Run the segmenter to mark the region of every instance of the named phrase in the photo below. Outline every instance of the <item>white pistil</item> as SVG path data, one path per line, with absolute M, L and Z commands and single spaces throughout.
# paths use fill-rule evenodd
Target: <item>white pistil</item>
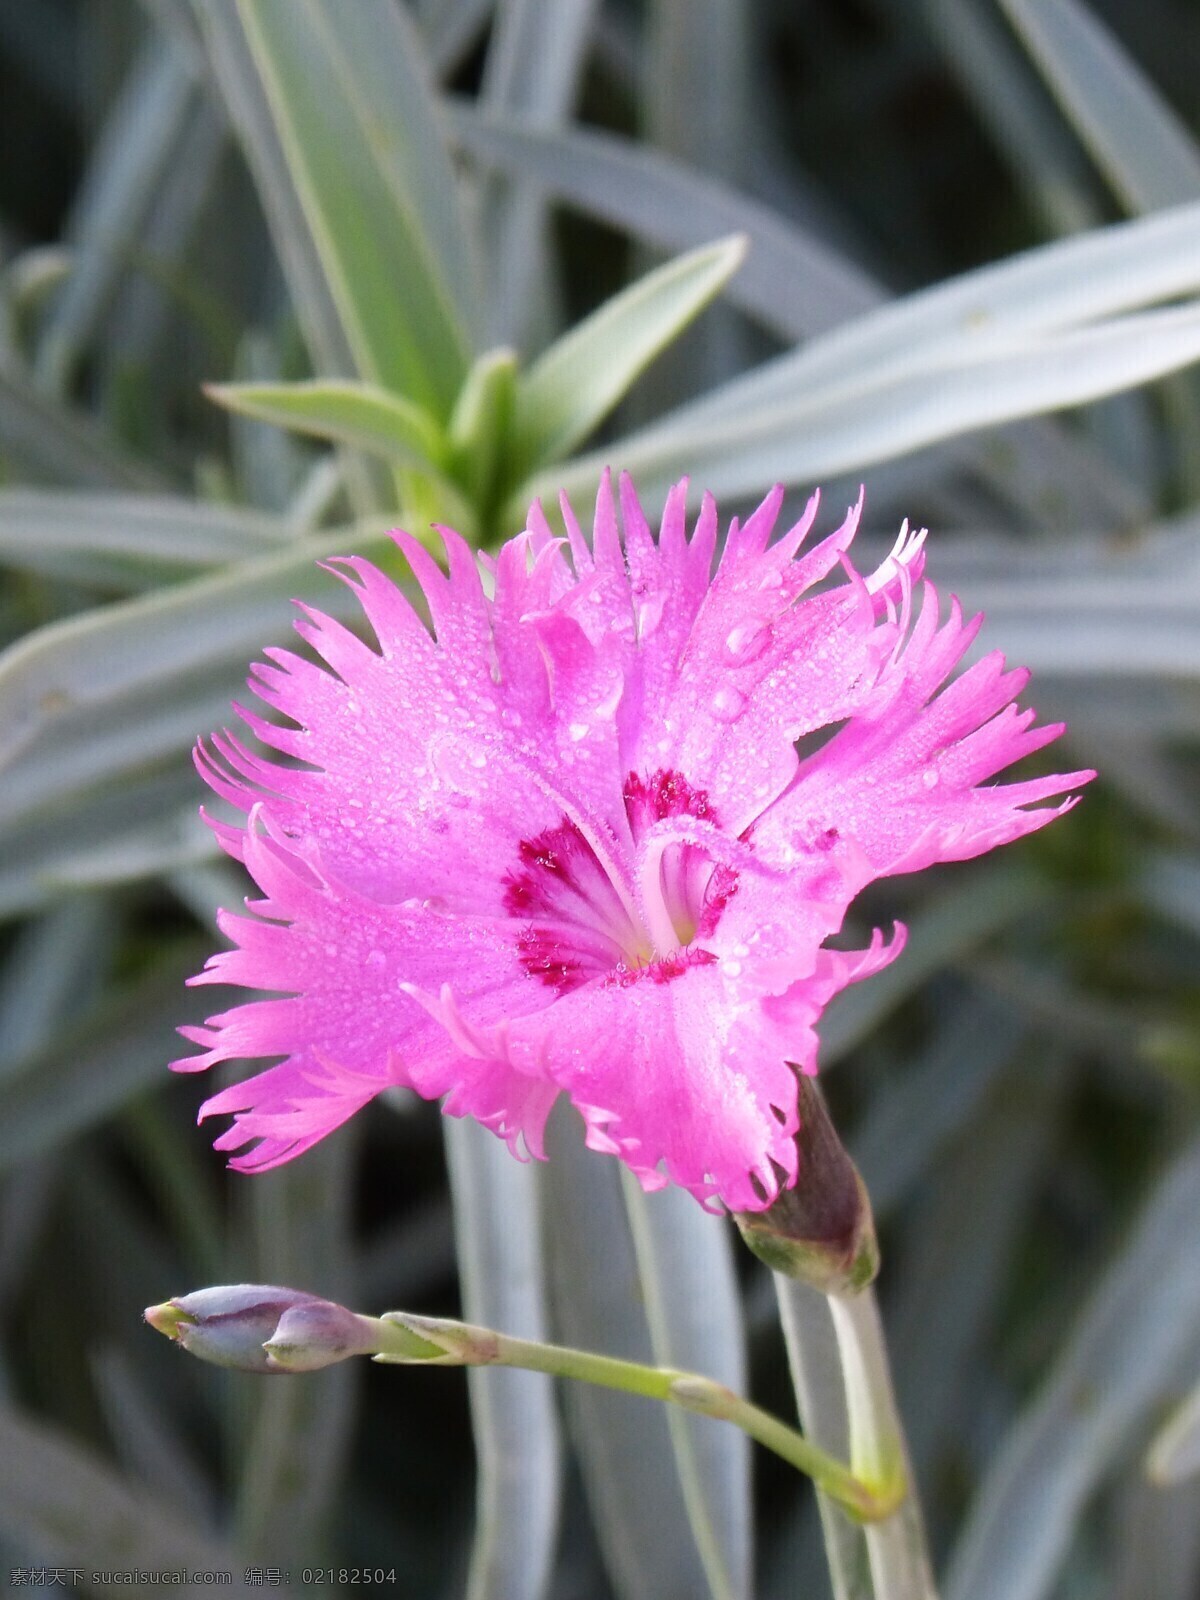
M 673 954 L 683 947 L 668 905 L 663 885 L 662 859 L 665 849 L 678 842 L 672 838 L 652 839 L 647 845 L 639 873 L 639 881 L 644 919 L 656 955 L 661 959 Z

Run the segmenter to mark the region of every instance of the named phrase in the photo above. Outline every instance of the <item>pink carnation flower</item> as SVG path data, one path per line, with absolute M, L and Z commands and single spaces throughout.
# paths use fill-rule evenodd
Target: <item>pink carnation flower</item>
M 353 588 L 375 633 L 376 648 L 307 606 L 296 628 L 330 670 L 281 649 L 253 669 L 251 688 L 286 724 L 236 708 L 262 743 L 298 764 L 263 759 L 226 731 L 197 753 L 207 783 L 248 817 L 244 827 L 209 823 L 263 891 L 246 916 L 220 915 L 232 943 L 195 980 L 274 991 L 183 1031 L 204 1053 L 173 1065 L 195 1071 L 231 1058 L 282 1057 L 280 1063 L 210 1098 L 200 1114 L 234 1116 L 216 1143 L 243 1170 L 264 1170 L 300 1154 L 388 1086 L 407 1086 L 539 1157 L 550 1105 L 565 1091 L 585 1120 L 589 1146 L 622 1158 L 647 1189 L 676 1182 L 708 1205 L 760 1211 L 797 1178 L 797 1071 L 815 1072 L 818 1018 L 831 996 L 897 957 L 904 929 L 854 952 L 825 948 L 859 890 L 876 878 L 977 855 L 1041 827 L 1075 803 L 1029 809 L 1088 780 L 1088 771 L 990 787 L 986 780 L 1060 734 L 1012 704 L 1028 678 L 993 652 L 943 688 L 977 632 L 953 600 L 943 622 L 930 584 L 914 607 L 924 536 L 902 535 L 888 560 L 865 579 L 846 557 L 862 505 L 808 554 L 798 555 L 817 508 L 770 545 L 783 491 L 776 488 L 742 527 L 733 523 L 714 575 L 718 513 L 708 497 L 688 538 L 683 484 L 671 492 L 656 542 L 627 479 L 620 484 L 620 523 L 607 477 L 599 490 L 591 547 L 564 501 L 567 541 L 556 540 L 536 505 L 526 531 L 481 564 L 458 534 L 444 530 L 449 576 L 409 534 L 394 535 L 424 593 L 434 633 L 399 588 L 366 560 L 339 557 L 328 565 Z M 796 740 L 841 724 L 813 754 L 797 755 Z

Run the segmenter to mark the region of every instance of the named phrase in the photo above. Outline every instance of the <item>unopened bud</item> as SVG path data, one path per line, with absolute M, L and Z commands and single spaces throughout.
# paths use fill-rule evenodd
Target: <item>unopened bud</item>
M 221 1366 L 261 1373 L 308 1370 L 372 1349 L 364 1321 L 342 1307 L 302 1291 L 270 1285 L 232 1285 L 199 1290 L 146 1309 L 145 1320 L 199 1358 Z M 278 1340 L 286 1358 L 263 1347 Z
M 378 1337 L 368 1320 L 335 1303 L 321 1300 L 314 1300 L 286 1310 L 271 1337 L 265 1342 L 264 1349 L 274 1368 L 297 1372 L 315 1370 L 354 1356 L 375 1353 Z
M 734 1213 L 746 1245 L 773 1270 L 808 1283 L 827 1294 L 853 1295 L 871 1283 L 879 1270 L 879 1255 L 869 1195 L 857 1170 L 835 1131 L 819 1088 L 811 1077 L 798 1073 L 800 1126 L 797 1136 L 799 1171 L 796 1184 L 761 1212 Z

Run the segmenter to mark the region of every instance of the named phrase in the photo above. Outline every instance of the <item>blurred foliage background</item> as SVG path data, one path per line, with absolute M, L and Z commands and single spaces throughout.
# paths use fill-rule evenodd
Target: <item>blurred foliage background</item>
M 245 892 L 199 822 L 189 745 L 226 719 L 252 656 L 289 636 L 289 597 L 347 610 L 314 558 L 350 548 L 386 561 L 385 528 L 442 516 L 485 544 L 518 529 L 528 497 L 566 483 L 584 509 L 604 461 L 631 468 L 653 508 L 680 472 L 719 493 L 726 519 L 781 478 L 801 494 L 823 481 L 833 513 L 867 481 L 867 547 L 883 550 L 903 516 L 929 524 L 931 576 L 989 615 L 985 639 L 1034 669 L 1038 711 L 1070 720 L 1068 762 L 1103 774 L 1069 821 L 999 857 L 888 885 L 860 909 L 863 928 L 901 914 L 913 930 L 905 958 L 832 1011 L 823 1034 L 824 1082 L 883 1224 L 883 1309 L 933 1540 L 951 1600 L 1187 1600 L 1200 1588 L 1200 1496 L 1185 1431 L 1163 1487 L 1145 1476 L 1146 1447 L 1200 1375 L 1200 819 L 1196 807 L 1200 694 L 1200 181 L 1200 14 L 1181 0 L 326 0 L 30 0 L 0 5 L 0 914 L 0 1567 L 228 1569 L 245 1588 L 247 1568 L 336 1566 L 394 1569 L 401 1594 L 567 1600 L 827 1595 L 810 1486 L 701 1419 L 669 1427 L 648 1403 L 551 1390 L 528 1376 L 365 1369 L 267 1383 L 188 1362 L 140 1325 L 142 1306 L 200 1285 L 245 1279 L 293 1283 L 360 1307 L 439 1311 L 712 1372 L 786 1414 L 792 1404 L 769 1275 L 685 1196 L 639 1197 L 560 1125 L 552 1163 L 534 1171 L 425 1104 L 378 1104 L 292 1168 L 231 1180 L 192 1123 L 207 1085 L 166 1075 L 177 1027 L 213 1005 L 182 985 L 213 947 L 213 910 Z

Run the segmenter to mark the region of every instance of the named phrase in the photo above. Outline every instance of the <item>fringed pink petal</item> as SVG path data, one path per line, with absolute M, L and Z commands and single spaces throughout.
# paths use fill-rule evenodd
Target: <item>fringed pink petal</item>
M 260 894 L 219 924 L 230 944 L 192 981 L 269 991 L 182 1031 L 198 1052 L 174 1065 L 185 1072 L 240 1058 L 276 1063 L 206 1101 L 202 1114 L 234 1119 L 216 1141 L 247 1172 L 291 1160 L 387 1087 L 405 1086 L 491 1128 L 518 1154 L 541 1155 L 546 1114 L 563 1091 L 584 1117 L 590 1147 L 619 1157 L 648 1189 L 675 1182 L 709 1208 L 762 1209 L 796 1176 L 796 1072 L 816 1069 L 818 1020 L 833 995 L 897 957 L 904 933 L 853 952 L 826 949 L 860 888 L 884 874 L 970 856 L 1040 827 L 1070 807 L 1087 771 L 990 786 L 991 778 L 1059 735 L 1015 705 L 1027 679 L 993 652 L 950 682 L 980 626 L 923 582 L 924 534 L 903 530 L 887 560 L 864 577 L 849 558 L 863 497 L 835 532 L 802 552 L 818 502 L 772 544 L 784 494 L 777 488 L 727 538 L 715 571 L 717 509 L 707 495 L 689 536 L 686 483 L 669 493 L 656 538 L 629 479 L 599 484 L 590 545 L 565 500 L 561 539 L 534 505 L 525 532 L 483 562 L 453 530 L 442 530 L 445 566 L 408 534 L 397 534 L 420 596 L 355 556 L 325 563 L 359 600 L 374 641 L 304 605 L 296 629 L 316 658 L 272 648 L 250 680 L 267 712 L 237 708 L 248 735 L 218 732 L 194 757 L 208 785 L 247 820 L 207 819 L 223 848 L 247 865 Z M 795 741 L 837 728 L 801 765 Z

